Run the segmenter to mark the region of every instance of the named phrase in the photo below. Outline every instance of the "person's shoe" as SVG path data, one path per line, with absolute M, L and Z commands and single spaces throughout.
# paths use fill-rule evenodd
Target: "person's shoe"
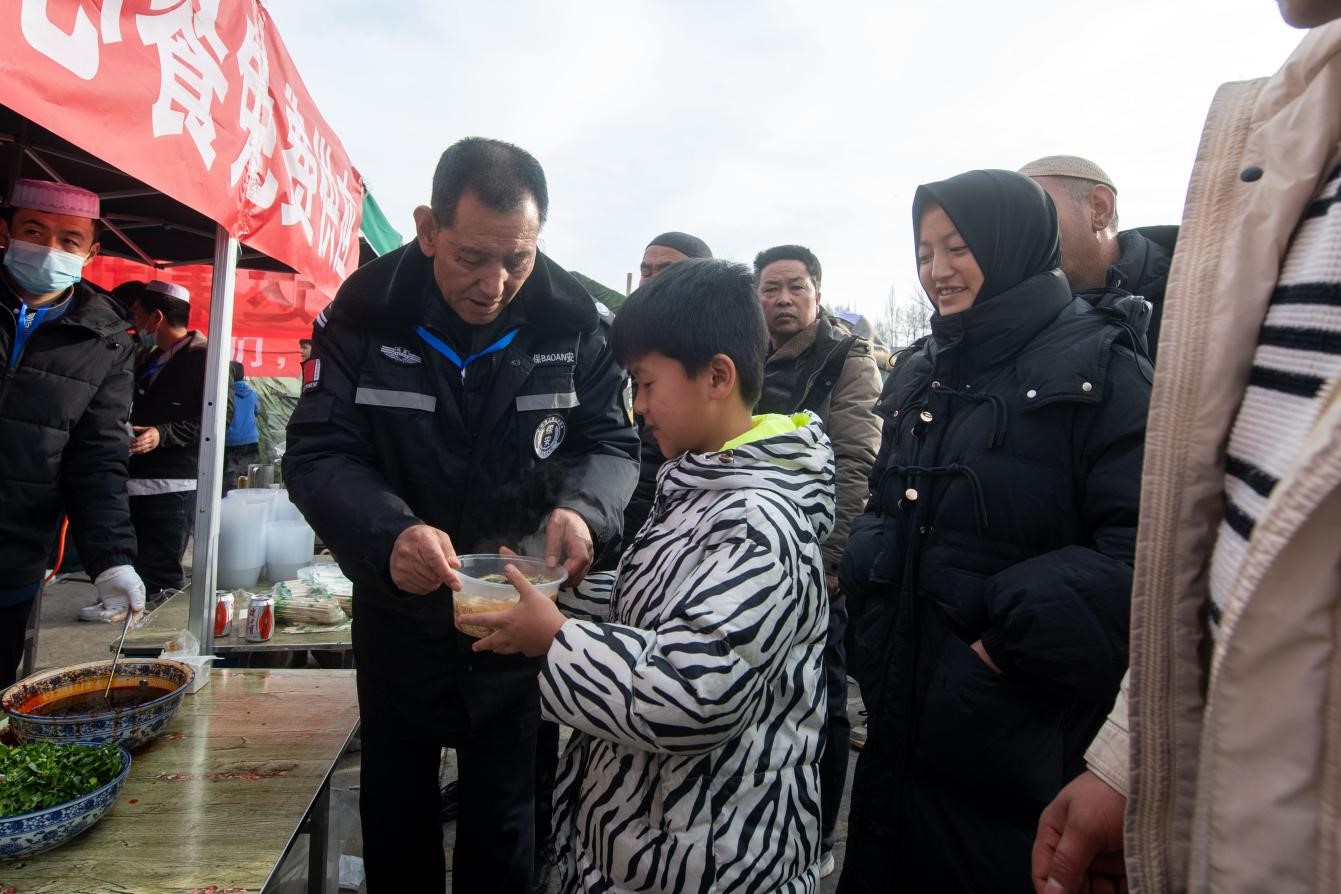
M 458 797 L 458 784 L 455 780 L 445 784 L 440 791 L 440 822 L 447 822 L 457 819 L 459 810 Z
M 836 865 L 835 858 L 832 850 L 823 852 L 820 859 L 820 878 L 827 878 L 835 871 Z
M 172 596 L 181 591 L 173 590 L 160 590 L 146 595 L 146 611 L 150 611 L 159 607 Z
M 851 725 L 849 737 L 850 745 L 853 750 L 860 751 L 864 748 L 867 740 L 868 728 L 867 712 L 863 709 L 860 713 L 860 719 Z

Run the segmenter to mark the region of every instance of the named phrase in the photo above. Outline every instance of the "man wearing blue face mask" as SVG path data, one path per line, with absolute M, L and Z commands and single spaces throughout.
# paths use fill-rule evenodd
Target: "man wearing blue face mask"
M 64 510 L 80 555 L 99 592 L 102 620 L 119 620 L 144 608 L 144 587 L 134 569 L 136 546 L 127 499 L 128 416 L 133 384 L 133 346 L 109 297 L 81 282 L 82 269 L 98 251 L 98 195 L 76 187 L 44 181 L 17 180 L 10 192 L 8 206 L 0 212 L 0 246 L 5 247 L 0 281 L 0 361 L 5 365 L 0 384 L 0 591 L 0 688 L 13 683 L 22 651 L 26 624 L 46 567 L 47 554 Z

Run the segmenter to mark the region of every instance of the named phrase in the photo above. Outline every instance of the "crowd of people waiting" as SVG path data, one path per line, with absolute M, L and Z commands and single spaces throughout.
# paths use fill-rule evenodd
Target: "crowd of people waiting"
M 1341 2 L 1280 0 L 1287 22 L 1315 28 L 1274 79 L 1226 85 L 1212 103 L 1180 227 L 1119 230 L 1116 185 L 1094 161 L 1051 155 L 1016 170 L 977 170 L 918 187 L 912 206 L 915 266 L 932 308 L 931 332 L 881 365 L 874 345 L 823 303 L 821 261 L 800 244 L 766 248 L 747 266 L 715 258 L 703 239 L 668 231 L 645 247 L 640 286 L 614 315 L 536 246 L 549 209 L 545 173 L 529 152 L 494 139 L 466 138 L 442 154 L 412 242 L 354 272 L 316 323 L 283 463 L 290 494 L 356 586 L 354 639 L 362 730 L 360 809 L 370 891 L 443 889 L 441 749 L 456 749 L 454 888 L 522 893 L 543 885 L 553 864 L 563 891 L 815 891 L 830 872 L 847 770 L 849 674 L 866 708 L 838 891 L 1313 891 L 1338 889 L 1341 563 L 1341 140 Z M 61 506 L 102 596 L 100 615 L 143 608 L 144 586 L 180 586 L 180 567 L 134 548 L 133 527 L 175 524 L 186 502 L 188 432 L 167 411 L 192 395 L 154 392 L 156 378 L 201 350 L 170 294 L 145 288 L 128 305 L 139 337 L 157 346 L 135 372 L 125 322 L 78 282 L 78 263 L 96 249 L 96 206 L 67 187 L 22 181 L 9 196 L 3 296 L 15 319 L 0 405 L 10 506 L 0 524 L 0 658 L 12 680 L 14 624 L 36 588 Z M 510 568 L 521 601 L 512 610 L 471 617 L 491 634 L 475 640 L 456 630 L 448 590 L 460 588 L 460 555 L 503 549 L 541 557 L 568 575 L 556 603 Z M 573 731 L 559 758 L 558 724 Z

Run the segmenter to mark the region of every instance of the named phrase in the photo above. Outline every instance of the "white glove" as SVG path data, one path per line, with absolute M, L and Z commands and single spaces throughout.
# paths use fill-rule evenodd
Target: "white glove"
M 132 566 L 122 565 L 110 568 L 101 573 L 94 581 L 103 610 L 98 614 L 102 619 L 111 622 L 118 622 L 124 620 L 128 610 L 139 616 L 145 609 L 145 588 L 141 579 Z

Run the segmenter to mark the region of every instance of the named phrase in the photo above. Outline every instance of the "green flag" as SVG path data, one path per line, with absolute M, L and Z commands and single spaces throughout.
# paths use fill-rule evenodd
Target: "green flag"
M 362 215 L 361 232 L 378 255 L 383 255 L 401 246 L 404 240 L 400 234 L 390 224 L 370 192 L 365 191 L 362 207 Z

